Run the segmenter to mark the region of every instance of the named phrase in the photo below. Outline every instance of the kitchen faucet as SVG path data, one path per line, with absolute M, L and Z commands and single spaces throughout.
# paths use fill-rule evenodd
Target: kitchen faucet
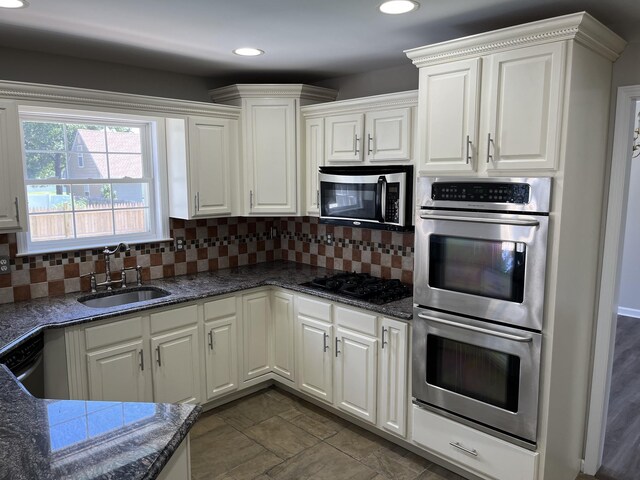
M 111 249 L 106 246 L 102 252 L 105 258 L 105 281 L 100 283 L 96 282 L 95 272 L 92 272 L 84 276 L 90 276 L 90 284 L 91 292 L 94 293 L 97 291 L 97 287 L 106 286 L 107 291 L 111 291 L 114 284 L 120 284 L 123 288 L 126 287 L 126 272 L 129 270 L 136 270 L 137 276 L 137 286 L 141 285 L 141 266 L 131 267 L 123 267 L 121 270 L 121 280 L 111 280 L 111 267 L 110 262 L 111 256 L 119 251 L 126 252 L 130 251 L 129 244 L 122 242 Z

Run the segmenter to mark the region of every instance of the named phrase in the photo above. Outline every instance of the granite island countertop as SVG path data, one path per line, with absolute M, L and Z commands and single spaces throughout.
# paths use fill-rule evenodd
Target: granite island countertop
M 338 273 L 332 270 L 288 261 L 277 261 L 264 263 L 145 282 L 144 286 L 153 286 L 167 291 L 171 295 L 161 298 L 122 306 L 103 308 L 92 308 L 81 304 L 76 300 L 87 293 L 77 293 L 0 305 L 0 356 L 25 340 L 38 334 L 45 328 L 57 328 L 134 313 L 158 307 L 163 307 L 264 286 L 277 286 L 357 307 L 404 320 L 412 319 L 412 297 L 381 305 L 302 285 L 317 277 Z
M 106 479 L 150 480 L 156 478 L 185 437 L 201 411 L 201 407 L 193 405 L 62 400 L 45 400 L 36 398 L 27 393 L 5 366 L 0 366 L 0 478 L 16 480 L 50 480 L 66 478 L 93 480 Z

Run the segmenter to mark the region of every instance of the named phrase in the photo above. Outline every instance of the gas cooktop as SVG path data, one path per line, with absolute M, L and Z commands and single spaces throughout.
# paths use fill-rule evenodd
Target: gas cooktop
M 314 279 L 310 282 L 304 283 L 303 285 L 352 297 L 378 304 L 383 304 L 402 299 L 412 295 L 412 287 L 402 283 L 396 279 L 383 279 L 372 276 L 366 273 L 354 273 L 345 272 L 329 276 L 319 277 Z

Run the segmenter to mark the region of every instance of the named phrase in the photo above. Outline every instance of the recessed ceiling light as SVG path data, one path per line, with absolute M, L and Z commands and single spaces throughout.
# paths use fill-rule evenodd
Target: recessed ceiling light
M 18 9 L 27 7 L 29 5 L 27 1 L 23 0 L 0 0 L 0 8 Z
M 264 54 L 264 51 L 259 49 L 248 47 L 244 47 L 242 48 L 238 48 L 234 50 L 233 51 L 234 54 L 242 56 L 258 56 Z
M 391 0 L 385 2 L 380 5 L 379 9 L 382 13 L 389 14 L 401 14 L 410 12 L 417 9 L 419 7 L 419 3 L 411 0 Z

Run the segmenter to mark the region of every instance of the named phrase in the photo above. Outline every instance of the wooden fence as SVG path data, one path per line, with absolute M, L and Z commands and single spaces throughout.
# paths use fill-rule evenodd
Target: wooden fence
M 79 209 L 75 211 L 75 221 L 76 231 L 74 236 L 74 212 L 68 211 L 57 211 L 53 212 L 49 209 L 29 208 L 29 213 L 34 215 L 29 216 L 29 225 L 32 241 L 47 241 L 67 238 L 82 237 L 147 232 L 149 227 L 148 210 L 142 203 L 116 203 L 117 208 L 111 210 L 111 204 L 89 204 L 86 209 Z

